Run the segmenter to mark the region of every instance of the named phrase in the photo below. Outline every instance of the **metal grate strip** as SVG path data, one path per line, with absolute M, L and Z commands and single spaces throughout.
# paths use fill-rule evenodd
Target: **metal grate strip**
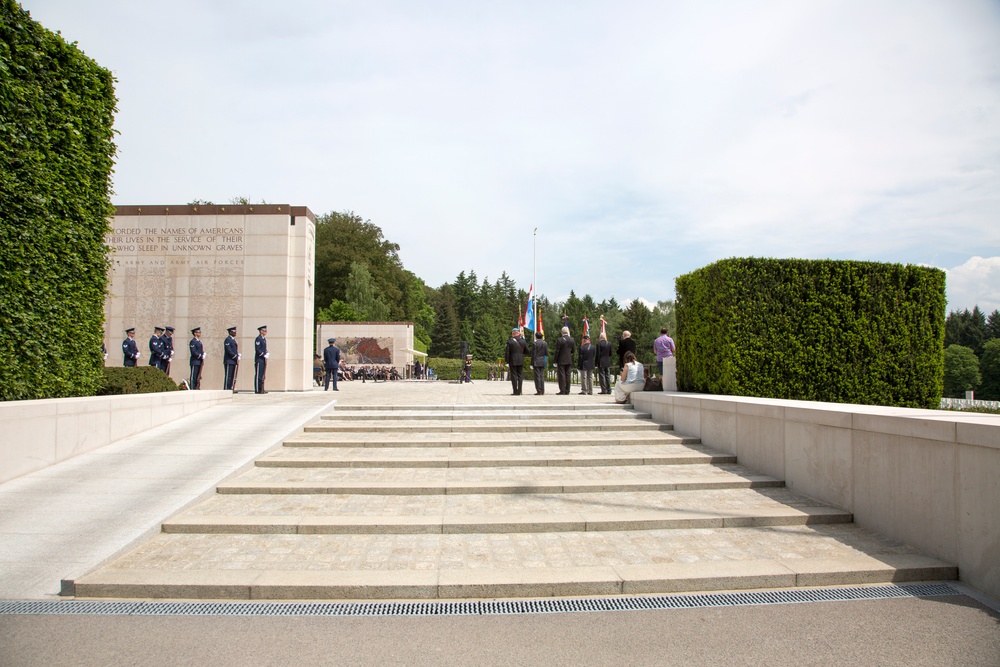
M 209 603 L 153 601 L 38 601 L 0 600 L 0 615 L 61 614 L 166 616 L 437 616 L 464 615 L 496 615 L 682 609 L 837 601 L 850 601 L 918 597 L 963 595 L 945 583 L 812 589 L 795 589 L 725 593 L 595 598 L 573 598 L 439 602 L 290 602 L 213 602 Z

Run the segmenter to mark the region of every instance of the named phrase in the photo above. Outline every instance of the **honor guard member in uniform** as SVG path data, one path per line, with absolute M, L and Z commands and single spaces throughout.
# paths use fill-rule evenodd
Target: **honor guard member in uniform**
M 135 367 L 140 356 L 135 338 L 135 328 L 131 327 L 125 330 L 127 338 L 122 341 L 123 361 L 124 367 Z
M 160 367 L 165 373 L 169 375 L 170 366 L 174 351 L 174 343 L 172 339 L 174 327 L 166 326 L 165 329 L 166 333 L 160 338 L 161 346 L 161 354 Z
M 190 357 L 190 378 L 189 383 L 192 390 L 199 390 L 202 373 L 203 363 L 205 356 L 202 342 L 200 341 L 201 331 L 200 327 L 196 327 L 190 331 L 193 337 L 189 343 Z
M 235 326 L 227 329 L 228 335 L 224 342 L 224 389 L 235 391 L 235 383 L 239 361 L 241 357 L 238 351 L 238 344 L 235 337 L 237 329 Z
M 266 394 L 264 387 L 267 360 L 269 357 L 266 340 L 267 326 L 262 326 L 257 328 L 259 333 L 255 340 L 255 349 L 254 366 L 255 370 L 254 387 L 255 394 Z
M 161 336 L 164 334 L 164 327 L 154 326 L 154 332 L 149 341 L 148 346 L 150 354 L 149 365 L 154 367 L 161 368 L 160 356 L 162 348 Z
M 340 350 L 335 344 L 336 338 L 328 338 L 328 347 L 324 349 L 323 358 L 325 373 L 325 391 L 329 389 L 332 381 L 334 391 L 338 391 L 337 383 L 338 381 L 338 374 L 340 362 Z

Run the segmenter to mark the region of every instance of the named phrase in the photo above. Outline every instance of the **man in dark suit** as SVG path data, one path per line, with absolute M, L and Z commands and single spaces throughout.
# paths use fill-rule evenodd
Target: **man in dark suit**
M 162 369 L 161 364 L 161 358 L 162 346 L 161 337 L 165 331 L 163 327 L 156 326 L 154 329 L 154 333 L 149 340 L 148 347 L 150 354 L 149 365 Z
M 557 375 L 560 395 L 568 395 L 570 392 L 570 383 L 572 360 L 573 353 L 575 349 L 575 344 L 573 340 L 570 336 L 568 327 L 564 326 L 561 331 L 562 335 L 556 340 L 556 353 Z
M 159 368 L 169 375 L 170 366 L 174 351 L 174 344 L 172 338 L 175 328 L 168 325 L 165 329 L 165 334 L 160 337 L 161 348 Z
M 612 349 L 612 345 L 607 339 L 606 333 L 601 333 L 596 348 L 596 359 L 597 373 L 601 390 L 599 394 L 611 394 L 610 377 L 610 372 Z
M 264 387 L 267 361 L 269 354 L 266 341 L 267 327 L 261 325 L 258 329 L 258 335 L 255 340 L 255 347 L 254 366 L 255 370 L 254 387 L 255 394 L 266 394 Z
M 595 358 L 596 350 L 591 343 L 589 335 L 584 334 L 578 355 L 578 365 L 581 375 L 581 394 L 593 395 L 592 382 L 593 371 L 595 367 Z
M 200 384 L 202 373 L 203 363 L 205 356 L 202 342 L 200 341 L 201 331 L 200 327 L 196 327 L 190 331 L 193 337 L 189 343 L 190 359 L 190 379 L 189 381 L 190 389 L 195 390 L 200 389 Z
M 325 391 L 329 390 L 331 382 L 332 381 L 334 391 L 339 391 L 337 386 L 340 361 L 340 350 L 335 344 L 336 338 L 328 338 L 328 346 L 324 351 L 323 357 L 325 373 Z
M 630 351 L 638 357 L 636 343 L 631 337 L 631 332 L 625 329 L 622 333 L 617 349 L 617 353 L 619 360 L 619 368 L 623 368 L 625 364 L 624 359 L 625 354 Z
M 238 351 L 238 343 L 235 337 L 238 329 L 234 326 L 227 329 L 228 335 L 224 342 L 224 389 L 235 391 L 235 383 L 238 370 L 238 366 L 241 356 Z
M 543 395 L 545 392 L 545 377 L 548 349 L 547 344 L 541 332 L 536 332 L 532 352 L 531 362 L 534 378 L 534 382 L 536 390 L 536 395 Z
M 511 336 L 506 345 L 504 358 L 509 368 L 510 380 L 512 385 L 513 395 L 522 395 L 524 355 L 527 350 L 527 345 L 518 327 L 513 327 Z
M 141 355 L 135 340 L 135 328 L 131 327 L 125 330 L 126 336 L 122 343 L 123 359 L 123 366 L 128 367 L 136 367 L 137 361 Z

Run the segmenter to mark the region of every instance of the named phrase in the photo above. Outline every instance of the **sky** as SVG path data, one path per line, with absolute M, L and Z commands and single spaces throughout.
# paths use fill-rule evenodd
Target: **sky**
M 675 278 L 725 257 L 831 258 L 928 265 L 947 270 L 948 309 L 1000 309 L 1000 3 L 996 0 L 766 0 L 464 1 L 178 0 L 160 4 L 133 0 L 21 0 L 34 19 L 78 46 L 117 78 L 117 156 L 113 202 L 120 205 L 184 204 L 197 199 L 227 204 L 232 197 L 307 206 L 316 214 L 351 210 L 381 228 L 407 268 L 435 288 L 470 269 L 492 282 L 504 271 L 524 290 L 533 282 L 552 301 L 589 294 L 597 300 L 673 299 Z

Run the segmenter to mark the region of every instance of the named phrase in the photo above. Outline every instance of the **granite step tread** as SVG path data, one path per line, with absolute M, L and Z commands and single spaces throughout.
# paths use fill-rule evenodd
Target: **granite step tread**
M 955 567 L 848 523 L 814 525 L 627 531 L 459 534 L 310 534 L 162 534 L 127 555 L 75 581 L 77 597 L 157 597 L 293 599 L 552 596 L 814 586 L 950 579 L 958 576 Z
M 446 420 L 416 420 L 384 421 L 349 420 L 341 422 L 322 419 L 304 427 L 305 433 L 340 432 L 361 432 L 370 434 L 428 432 L 473 433 L 523 433 L 607 431 L 672 431 L 672 425 L 658 424 L 648 419 L 619 420 L 602 418 L 590 420 L 485 419 L 480 421 Z
M 806 509 L 826 505 L 782 487 L 756 489 L 715 489 L 651 492 L 604 492 L 553 494 L 522 494 L 505 498 L 499 503 L 494 495 L 359 495 L 339 494 L 302 495 L 264 494 L 245 496 L 218 494 L 173 518 L 195 518 L 203 516 L 264 516 L 295 517 L 348 515 L 389 518 L 396 516 L 492 515 L 496 516 L 565 514 L 584 512 L 627 512 L 668 511 L 694 513 L 712 512 L 723 515 L 778 508 Z
M 284 441 L 284 445 L 289 448 L 302 447 L 362 447 L 369 448 L 392 447 L 474 447 L 587 446 L 623 446 L 641 444 L 668 444 L 700 445 L 700 438 L 683 436 L 670 431 L 646 430 L 622 433 L 611 432 L 591 433 L 585 431 L 567 432 L 522 433 L 513 436 L 506 433 L 492 433 L 486 432 L 455 435 L 450 433 L 405 432 L 379 433 L 376 439 L 365 431 L 327 431 L 302 433 Z
M 504 448 L 494 447 L 481 447 L 371 448 L 281 448 L 256 461 L 257 467 L 424 467 L 521 466 L 603 466 L 670 465 L 718 463 L 736 463 L 734 455 L 677 445 L 655 445 L 609 446 L 588 446 L 582 450 L 577 446 L 519 447 Z
M 475 410 L 453 411 L 388 411 L 356 412 L 348 410 L 337 410 L 323 414 L 320 420 L 327 421 L 373 420 L 392 421 L 405 421 L 506 420 L 591 420 L 650 420 L 652 414 L 634 411 L 616 411 L 602 410 L 598 411 L 538 410 L 523 410 L 516 409 L 503 411 L 485 411 Z
M 340 571 L 292 570 L 193 570 L 164 572 L 100 571 L 75 581 L 75 593 L 79 598 L 272 600 L 471 599 L 685 593 L 703 591 L 764 589 L 915 582 L 957 579 L 957 568 L 937 559 L 918 555 L 871 557 L 865 555 L 825 559 L 779 559 L 733 562 L 669 563 L 642 566 L 606 565 L 537 569 L 480 570 Z

